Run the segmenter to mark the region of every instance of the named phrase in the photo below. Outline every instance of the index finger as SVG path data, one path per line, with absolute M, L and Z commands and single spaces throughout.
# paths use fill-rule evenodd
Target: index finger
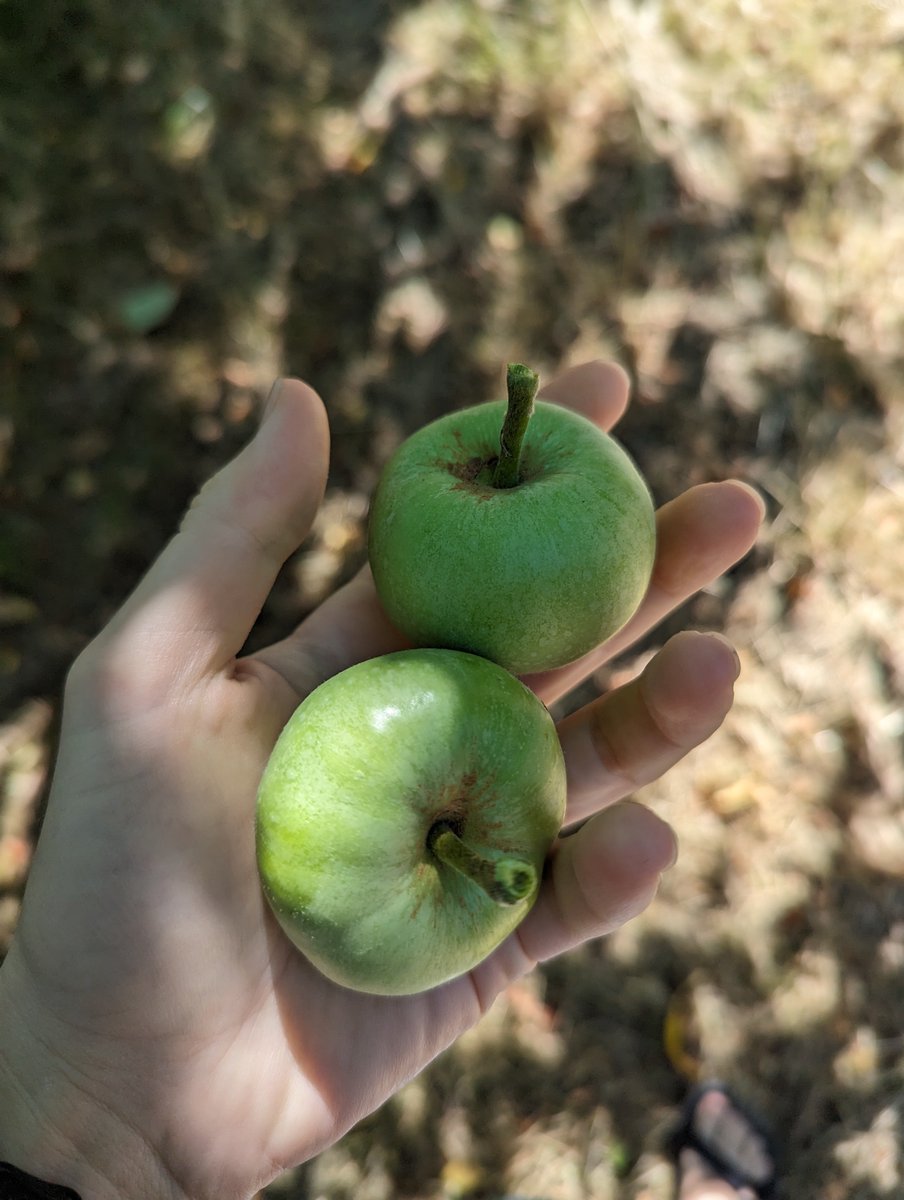
M 539 398 L 567 407 L 584 416 L 605 431 L 612 429 L 627 407 L 630 384 L 629 377 L 621 367 L 614 363 L 596 360 L 567 369 L 539 391 Z

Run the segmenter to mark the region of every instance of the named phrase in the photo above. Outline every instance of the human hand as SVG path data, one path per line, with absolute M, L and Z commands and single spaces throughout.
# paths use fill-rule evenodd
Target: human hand
M 614 929 L 646 907 L 675 854 L 674 834 L 657 816 L 625 796 L 659 775 L 717 728 L 729 708 L 738 660 L 718 635 L 678 634 L 654 657 L 641 676 L 565 719 L 559 726 L 569 777 L 568 824 L 591 819 L 555 847 L 541 896 L 519 929 L 469 975 L 414 997 L 373 997 L 336 988 L 313 970 L 280 933 L 263 898 L 256 871 L 253 824 L 256 786 L 276 736 L 301 699 L 324 679 L 355 662 L 405 646 L 379 608 L 367 570 L 334 595 L 284 640 L 250 657 L 239 653 L 281 566 L 303 540 L 322 498 L 328 462 L 328 428 L 321 402 L 305 384 L 286 380 L 249 447 L 202 489 L 178 533 L 123 608 L 80 657 L 67 682 L 53 786 L 15 941 L 0 974 L 0 1158 L 89 1197 L 246 1198 L 282 1171 L 316 1154 L 383 1101 L 476 1020 L 507 985 L 540 962 Z M 657 563 L 648 597 L 626 630 L 578 663 L 527 680 L 549 705 L 746 553 L 755 539 L 763 507 L 747 486 L 732 482 L 696 487 L 659 510 Z M 545 390 L 546 398 L 570 405 L 608 429 L 627 404 L 627 381 L 620 369 L 596 362 L 567 372 Z

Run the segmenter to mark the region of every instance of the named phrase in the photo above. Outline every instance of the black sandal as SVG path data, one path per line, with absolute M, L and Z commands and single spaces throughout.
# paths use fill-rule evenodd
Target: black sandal
M 773 1200 L 777 1183 L 776 1158 L 772 1138 L 759 1119 L 747 1109 L 725 1085 L 715 1081 L 698 1086 L 690 1093 L 685 1101 L 680 1123 L 669 1139 L 668 1149 L 675 1164 L 680 1186 L 680 1155 L 682 1150 L 690 1149 L 696 1152 L 717 1178 L 737 1189 L 748 1187 L 761 1200 Z M 696 1133 L 694 1127 L 697 1110 L 703 1097 L 710 1092 L 717 1092 L 725 1096 L 732 1108 L 740 1114 L 749 1126 L 762 1140 L 773 1166 L 771 1175 L 764 1181 L 752 1178 Z

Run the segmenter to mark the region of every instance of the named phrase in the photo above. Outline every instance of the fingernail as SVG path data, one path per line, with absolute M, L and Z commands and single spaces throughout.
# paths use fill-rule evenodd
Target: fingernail
M 732 667 L 733 673 L 731 679 L 732 684 L 739 677 L 741 669 L 741 662 L 737 651 L 734 646 L 727 637 L 720 633 L 716 632 L 711 632 L 708 636 L 722 643 L 731 652 L 733 666 Z
M 759 510 L 761 523 L 765 519 L 768 509 L 767 503 L 763 495 L 756 487 L 744 480 L 736 479 L 731 479 L 729 482 L 747 492 L 755 502 Z
M 273 384 L 265 401 L 262 407 L 260 420 L 260 424 L 263 425 L 273 413 L 278 403 L 279 397 L 283 387 L 284 379 L 278 378 Z
M 637 801 L 623 801 L 608 811 L 611 815 L 608 827 L 608 849 L 620 857 L 623 864 L 628 864 L 629 868 L 647 875 L 660 874 L 671 868 L 677 860 L 678 849 L 676 835 L 670 824 Z
M 648 822 L 645 838 L 646 843 L 651 853 L 657 856 L 663 864 L 659 869 L 661 875 L 674 866 L 678 859 L 679 849 L 677 836 L 671 824 L 648 809 L 649 815 L 655 817 L 655 822 Z
M 671 834 L 672 842 L 672 853 L 671 858 L 667 865 L 663 868 L 662 874 L 674 867 L 677 862 L 679 855 L 679 844 L 677 836 L 673 828 L 669 825 L 669 830 Z

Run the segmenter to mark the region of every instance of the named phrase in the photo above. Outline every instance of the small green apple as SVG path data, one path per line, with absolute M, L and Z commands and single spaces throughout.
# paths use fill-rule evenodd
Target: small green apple
M 374 496 L 369 525 L 369 556 L 377 591 L 387 615 L 414 644 L 461 649 L 485 656 L 517 674 L 541 671 L 573 661 L 616 632 L 636 610 L 648 587 L 655 551 L 655 515 L 649 489 L 624 449 L 585 417 L 557 405 L 534 401 L 538 378 L 528 367 L 513 363 L 508 370 L 509 401 L 483 404 L 447 415 L 416 432 L 401 445 L 384 470 Z
M 562 824 L 565 801 L 565 763 L 551 716 L 535 694 L 497 665 L 476 656 L 447 649 L 407 650 L 363 662 L 329 679 L 303 700 L 278 739 L 259 786 L 256 820 L 257 857 L 264 891 L 286 935 L 326 977 L 347 987 L 379 994 L 407 994 L 433 987 L 474 967 L 523 919 L 535 900 L 546 855 Z

